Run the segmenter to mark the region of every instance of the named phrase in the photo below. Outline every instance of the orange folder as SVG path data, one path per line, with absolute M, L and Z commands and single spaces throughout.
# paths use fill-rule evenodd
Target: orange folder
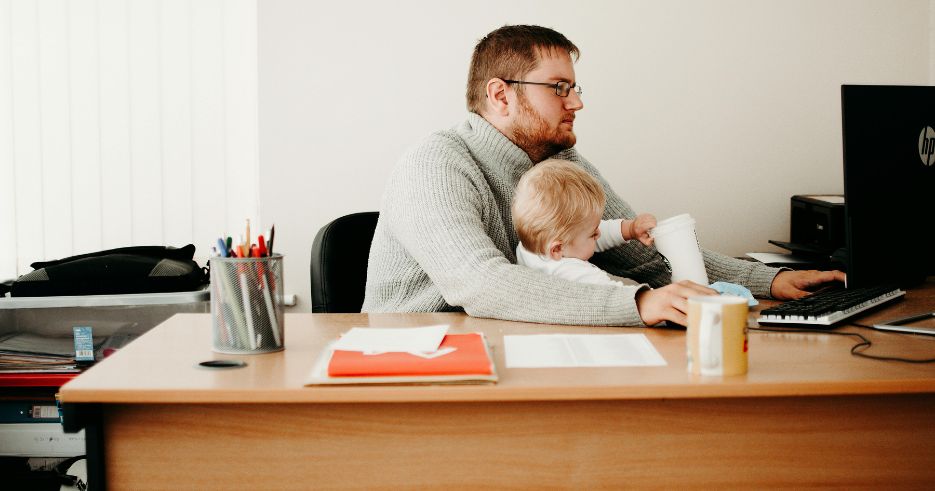
M 328 375 L 332 377 L 391 376 L 446 375 L 490 375 L 494 372 L 483 335 L 476 333 L 468 334 L 449 334 L 444 337 L 439 349 L 453 347 L 455 351 L 433 358 L 426 358 L 403 352 L 390 352 L 370 355 L 355 351 L 335 350 L 328 365 Z

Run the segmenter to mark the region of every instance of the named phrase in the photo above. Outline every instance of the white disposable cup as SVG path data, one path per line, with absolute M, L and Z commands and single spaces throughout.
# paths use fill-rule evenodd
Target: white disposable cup
M 684 280 L 689 280 L 702 285 L 708 285 L 708 280 L 701 251 L 697 239 L 695 231 L 695 220 L 688 214 L 681 214 L 659 222 L 656 227 L 649 231 L 653 238 L 656 249 L 667 259 L 672 270 L 672 283 Z

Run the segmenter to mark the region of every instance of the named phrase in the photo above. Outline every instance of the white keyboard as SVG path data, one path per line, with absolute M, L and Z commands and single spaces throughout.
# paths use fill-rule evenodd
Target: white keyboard
M 830 326 L 859 313 L 904 296 L 905 292 L 897 287 L 890 285 L 883 286 L 849 289 L 840 288 L 821 291 L 797 300 L 788 301 L 778 306 L 763 310 L 757 321 L 762 324 L 801 324 L 823 326 Z

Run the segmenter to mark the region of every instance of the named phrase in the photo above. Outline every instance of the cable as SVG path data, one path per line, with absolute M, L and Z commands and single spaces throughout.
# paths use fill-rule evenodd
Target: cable
M 793 333 L 810 333 L 857 337 L 860 341 L 849 349 L 852 355 L 864 358 L 883 361 L 894 361 L 919 364 L 930 363 L 935 362 L 935 358 L 916 359 L 876 355 L 865 353 L 872 345 L 871 341 L 859 333 L 847 332 L 841 332 L 813 329 L 804 329 L 794 328 L 784 329 L 778 328 L 748 327 L 748 330 L 755 331 Z M 876 330 L 871 326 L 860 324 L 854 324 L 855 326 Z
M 56 466 L 53 471 L 60 484 L 71 487 L 75 487 L 80 491 L 85 491 L 87 488 L 87 484 L 77 476 L 67 474 L 67 472 L 72 465 L 79 460 L 86 459 L 86 455 L 81 455 L 67 459 L 57 465 Z

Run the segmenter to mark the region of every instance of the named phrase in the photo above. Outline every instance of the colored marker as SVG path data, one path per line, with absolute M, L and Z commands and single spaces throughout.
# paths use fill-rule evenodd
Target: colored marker
M 258 250 L 260 257 L 266 257 L 268 256 L 268 252 L 265 240 L 263 235 L 259 235 L 258 237 L 258 241 L 259 245 Z
M 221 238 L 219 238 L 217 248 L 218 252 L 221 257 L 228 257 L 228 250 L 226 246 L 225 241 Z

